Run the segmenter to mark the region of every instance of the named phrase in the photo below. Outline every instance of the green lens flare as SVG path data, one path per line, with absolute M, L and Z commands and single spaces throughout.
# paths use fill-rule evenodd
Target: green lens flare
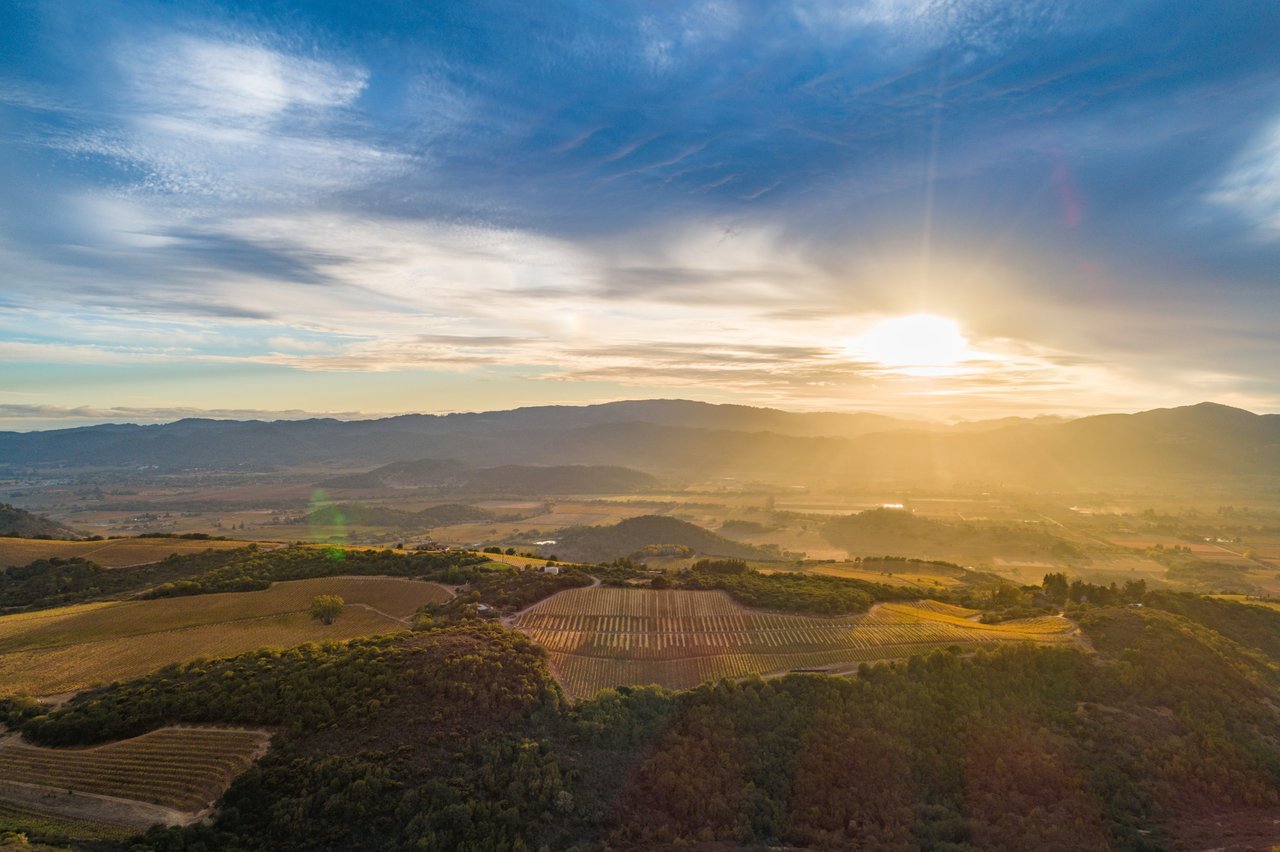
M 331 544 L 347 543 L 349 536 L 346 516 L 322 489 L 316 489 L 311 496 L 308 507 L 307 517 L 310 536 L 312 541 Z M 339 547 L 330 547 L 327 552 L 332 559 L 339 561 L 345 557 L 345 552 Z

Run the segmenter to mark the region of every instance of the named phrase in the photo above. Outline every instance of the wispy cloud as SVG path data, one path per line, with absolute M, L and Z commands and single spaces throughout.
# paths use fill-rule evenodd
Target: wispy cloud
M 352 107 L 367 85 L 368 72 L 360 67 L 292 55 L 257 44 L 233 40 L 174 36 L 146 42 L 124 40 L 113 49 L 126 87 L 120 98 L 120 121 L 83 133 L 66 134 L 54 140 L 56 146 L 72 154 L 101 156 L 142 170 L 141 188 L 152 192 L 254 203 L 309 200 L 386 178 L 407 167 L 408 157 L 361 140 L 363 129 Z
M 72 409 L 76 392 L 39 381 L 44 367 L 266 375 L 277 389 L 330 376 L 401 401 L 423 388 L 467 399 L 458 388 L 523 381 L 535 401 L 571 385 L 605 396 L 631 388 L 714 389 L 755 401 L 846 408 L 985 400 L 990 406 L 1090 407 L 1102 400 L 1192 401 L 1201 392 L 1250 401 L 1276 398 L 1274 271 L 1280 263 L 1280 140 L 1274 102 L 1280 22 L 1263 1 L 1232 5 L 932 0 L 775 4 L 718 0 L 667 8 L 621 2 L 593 9 L 400 6 L 302 8 L 292 12 L 72 1 L 22 12 L 34 36 L 21 55 L 0 57 L 0 356 L 21 368 L 10 386 Z M 927 382 L 858 358 L 841 344 L 884 317 L 924 312 L 955 318 L 977 349 L 999 356 Z M 227 379 L 217 406 L 243 409 Z
M 1209 197 L 1213 201 L 1235 210 L 1253 223 L 1260 235 L 1272 238 L 1280 238 L 1280 117 L 1261 131 L 1231 166 Z

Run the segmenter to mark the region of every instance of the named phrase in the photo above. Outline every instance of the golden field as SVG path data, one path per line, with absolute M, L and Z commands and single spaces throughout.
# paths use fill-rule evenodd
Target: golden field
M 422 604 L 446 600 L 451 593 L 441 585 L 397 578 L 373 577 L 333 577 L 277 583 L 268 590 L 133 601 L 100 602 L 0 617 L 0 694 L 18 692 L 46 695 L 76 691 L 94 684 L 144 675 L 167 664 L 200 657 L 228 656 L 265 646 L 286 647 L 312 641 L 345 639 L 406 629 L 408 617 Z M 306 612 L 312 598 L 320 594 L 338 594 L 348 606 L 334 624 L 326 626 L 312 620 Z
M 243 547 L 250 543 L 245 541 L 199 540 L 172 538 L 127 538 L 92 541 L 49 540 L 0 537 L 0 568 L 28 564 L 36 560 L 55 557 L 62 558 L 84 557 L 106 568 L 121 568 L 157 562 L 172 554 L 198 553 L 209 549 L 222 550 Z

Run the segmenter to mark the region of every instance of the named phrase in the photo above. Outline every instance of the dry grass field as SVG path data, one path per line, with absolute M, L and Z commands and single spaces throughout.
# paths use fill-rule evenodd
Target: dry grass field
M 27 564 L 39 559 L 55 557 L 65 558 L 82 557 L 108 568 L 128 567 L 156 562 L 172 554 L 198 553 L 211 548 L 219 550 L 242 547 L 249 543 L 245 541 L 198 540 L 167 538 L 125 538 L 100 541 L 76 541 L 29 539 L 0 537 L 0 568 Z
M 11 736 L 0 741 L 0 777 L 10 784 L 126 799 L 194 816 L 211 805 L 234 778 L 249 768 L 266 750 L 270 737 L 265 731 L 174 727 L 91 748 L 59 749 L 30 746 Z M 12 788 L 0 787 L 0 796 Z
M 48 695 L 74 691 L 99 683 L 139 676 L 173 662 L 195 658 L 228 656 L 265 646 L 286 647 L 312 641 L 351 638 L 405 629 L 407 617 L 423 604 L 447 599 L 451 593 L 440 585 L 398 578 L 366 577 L 335 577 L 277 583 L 269 590 L 136 601 L 94 603 L 0 617 L 0 694 L 14 692 Z M 326 626 L 312 620 L 306 611 L 313 595 L 338 594 L 348 606 L 334 624 Z
M 859 567 L 859 563 L 837 563 L 820 564 L 805 568 L 810 573 L 848 578 L 889 585 L 916 588 L 924 590 L 953 587 L 963 585 L 962 581 L 951 574 L 940 571 L 931 571 L 926 564 L 904 563 L 896 565 L 892 574 L 886 573 L 876 570 L 864 570 Z
M 1265 599 L 1237 594 L 1215 594 L 1207 596 L 1217 599 L 1271 609 L 1276 611 L 1280 611 L 1280 601 L 1273 599 Z
M 1142 535 L 1112 535 L 1107 537 L 1108 541 L 1117 546 L 1131 549 L 1144 550 L 1158 545 L 1168 549 L 1179 547 L 1188 549 L 1196 556 L 1201 559 L 1232 564 L 1251 564 L 1253 561 L 1243 555 L 1249 546 L 1245 544 L 1230 542 L 1187 541 L 1170 536 Z
M 972 611 L 940 604 L 882 604 L 863 614 L 832 619 L 766 612 L 743 608 L 722 592 L 589 588 L 562 592 L 520 614 L 513 623 L 549 652 L 552 668 L 571 697 L 587 697 L 608 686 L 655 683 L 680 690 L 711 679 L 786 672 L 798 669 L 845 670 L 864 662 L 905 657 L 953 645 L 972 647 L 1010 641 L 1071 642 L 1074 624 L 1060 617 L 1043 617 L 987 626 L 976 621 Z

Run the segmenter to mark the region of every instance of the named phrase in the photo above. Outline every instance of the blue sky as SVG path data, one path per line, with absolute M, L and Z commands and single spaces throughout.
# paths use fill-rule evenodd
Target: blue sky
M 1133 409 L 1212 399 L 1273 412 L 1280 402 L 1280 6 L 1274 2 L 1065 2 L 535 3 L 166 3 L 9 0 L 0 15 L 0 429 L 115 420 L 164 420 L 200 409 L 220 415 L 442 411 L 670 395 L 805 409 L 876 410 L 946 417 Z

